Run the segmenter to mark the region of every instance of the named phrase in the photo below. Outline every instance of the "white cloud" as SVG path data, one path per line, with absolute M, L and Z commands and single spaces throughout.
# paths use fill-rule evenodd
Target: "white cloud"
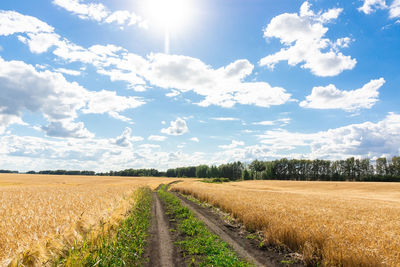
M 166 94 L 167 97 L 174 97 L 179 95 L 180 93 L 180 92 L 176 90 L 172 90 L 171 92 Z
M 239 146 L 244 146 L 244 142 L 242 141 L 240 141 L 232 140 L 231 144 L 227 145 L 223 145 L 217 146 L 220 148 L 225 150 L 232 149 L 233 149 Z
M 261 122 L 257 122 L 251 123 L 254 125 L 270 126 L 275 125 L 275 121 L 259 121 Z
M 342 91 L 336 88 L 333 84 L 323 87 L 313 87 L 311 95 L 306 96 L 306 100 L 300 102 L 300 107 L 319 109 L 342 109 L 348 112 L 356 111 L 363 108 L 370 109 L 378 100 L 379 92 L 379 88 L 382 87 L 385 82 L 386 81 L 382 78 L 376 80 L 372 80 L 359 89 L 347 91 Z
M 0 44 L 0 52 L 3 51 L 3 48 Z
M 363 12 L 366 14 L 370 14 L 374 12 L 378 9 L 386 9 L 387 7 L 385 1 L 386 0 L 364 0 L 363 5 L 357 9 L 361 12 Z
M 353 156 L 362 157 L 378 157 L 382 155 L 398 155 L 400 151 L 400 114 L 390 113 L 383 120 L 376 123 L 368 122 L 357 124 L 353 124 L 346 126 L 314 133 L 302 133 L 290 132 L 282 129 L 267 131 L 262 135 L 259 136 L 260 142 L 268 147 L 269 151 L 274 153 L 283 152 L 288 153 L 288 151 L 303 148 L 311 149 L 309 153 L 303 153 L 304 157 L 313 158 L 345 158 Z
M 55 69 L 55 71 L 65 74 L 73 76 L 78 76 L 82 73 L 80 71 L 68 69 L 62 68 L 57 68 L 59 69 Z
M 162 142 L 160 141 L 164 141 L 168 138 L 166 136 L 154 135 L 150 135 L 148 138 L 149 141 L 157 141 Z
M 199 138 L 195 137 L 190 138 L 190 140 L 194 142 L 199 142 L 200 141 Z
M 315 13 L 310 10 L 310 5 L 307 1 L 302 4 L 300 10 L 300 14 L 292 13 L 285 13 L 274 17 L 264 30 L 264 38 L 278 38 L 286 48 L 282 48 L 279 52 L 262 58 L 259 62 L 261 66 L 267 66 L 272 69 L 279 61 L 288 61 L 289 65 L 294 66 L 302 63 L 301 68 L 310 69 L 313 74 L 319 76 L 334 76 L 339 74 L 343 71 L 353 69 L 356 64 L 356 60 L 342 54 L 338 49 L 338 45 L 335 45 L 337 41 L 332 41 L 324 37 L 328 29 L 324 25 L 338 18 L 343 9 L 337 8 L 329 9 L 328 11 Z
M 108 113 L 111 117 L 125 121 L 131 121 L 130 119 L 123 116 L 118 113 L 125 110 L 139 107 L 145 103 L 141 98 L 132 96 L 128 97 L 122 96 L 118 96 L 115 91 L 110 91 L 102 90 L 97 92 L 88 92 L 88 99 L 87 108 L 82 110 L 83 113 L 92 114 L 101 114 Z
M 389 18 L 391 19 L 395 19 L 400 18 L 400 0 L 393 0 L 392 4 L 388 6 L 385 0 L 362 0 L 364 1 L 362 6 L 358 8 L 359 11 L 364 13 L 367 14 L 371 14 L 380 9 L 383 10 L 388 10 L 389 12 Z M 399 19 L 398 21 L 395 23 L 399 23 Z
M 345 38 L 340 38 L 336 40 L 335 45 L 334 43 L 333 47 L 335 50 L 339 50 L 339 48 L 348 48 L 350 44 L 352 41 L 353 40 L 348 37 L 343 37 Z
M 242 132 L 248 134 L 256 132 L 257 131 L 246 129 L 244 130 L 242 130 Z
M 353 124 L 346 126 L 319 132 L 311 133 L 290 132 L 282 129 L 270 130 L 259 136 L 260 144 L 249 146 L 230 148 L 213 154 L 211 162 L 220 164 L 235 161 L 249 162 L 255 159 L 264 160 L 273 160 L 281 158 L 286 158 L 309 159 L 313 158 L 330 159 L 344 159 L 350 157 L 367 157 L 372 159 L 383 156 L 389 157 L 400 154 L 400 114 L 390 113 L 384 119 L 376 123 L 368 122 L 357 124 Z
M 248 146 L 239 141 L 233 142 L 221 151 L 208 154 L 198 152 L 186 154 L 181 151 L 172 151 L 164 152 L 159 145 L 147 144 L 135 146 L 129 145 L 129 140 L 133 141 L 134 137 L 129 137 L 132 131 L 125 129 L 121 136 L 114 139 L 91 138 L 87 139 L 59 139 L 47 140 L 42 138 L 27 136 L 17 136 L 10 134 L 0 136 L 0 160 L 4 166 L 23 171 L 32 170 L 54 169 L 54 166 L 62 166 L 66 169 L 88 169 L 98 171 L 105 171 L 130 168 L 148 168 L 156 166 L 161 169 L 202 164 L 219 164 L 238 160 L 246 162 L 256 159 L 271 160 L 284 157 L 291 158 L 318 158 L 341 159 L 352 156 L 374 158 L 384 155 L 388 156 L 399 155 L 400 151 L 400 114 L 390 113 L 383 120 L 376 122 L 366 122 L 313 133 L 302 133 L 280 130 L 266 131 L 264 135 L 259 136 L 261 144 Z
M 251 124 L 256 125 L 267 126 L 271 126 L 279 124 L 280 126 L 284 126 L 290 123 L 291 119 L 289 118 L 283 118 L 279 119 L 270 121 L 266 121 L 254 122 Z
M 43 53 L 47 51 L 50 47 L 57 46 L 60 42 L 60 36 L 54 33 L 29 33 L 26 35 L 30 38 L 27 38 L 22 36 L 18 36 L 18 39 L 23 43 L 28 44 L 29 48 L 32 53 Z
M 126 127 L 122 134 L 115 139 L 111 140 L 111 144 L 112 143 L 119 146 L 124 147 L 131 147 L 132 145 L 132 135 L 131 137 L 132 129 L 127 127 Z M 143 138 L 138 139 L 141 140 L 143 140 Z
M 142 18 L 134 13 L 130 13 L 129 11 L 123 10 L 112 12 L 106 8 L 103 4 L 90 3 L 86 4 L 79 0 L 53 0 L 53 4 L 58 6 L 78 16 L 79 18 L 84 19 L 92 20 L 103 23 L 115 23 L 119 25 L 128 25 L 128 26 L 137 24 L 140 28 L 146 28 L 145 24 Z
M 400 18 L 400 0 L 394 0 L 392 4 L 390 5 L 389 12 L 389 17 L 392 18 Z
M 45 131 L 47 136 L 55 137 L 68 138 L 72 137 L 73 138 L 90 138 L 94 137 L 94 134 L 90 132 L 85 128 L 83 123 L 81 122 L 76 123 L 69 120 L 61 120 L 59 121 L 54 121 L 49 124 L 49 125 L 40 127 L 44 131 Z
M 78 117 L 78 112 L 101 114 L 107 113 L 114 117 L 119 115 L 118 112 L 137 107 L 144 104 L 143 100 L 133 97 L 127 97 L 117 96 L 115 92 L 103 90 L 99 92 L 92 92 L 87 90 L 75 82 L 68 82 L 62 74 L 49 71 L 50 70 L 38 71 L 32 66 L 20 61 L 6 61 L 0 57 L 0 129 L 4 130 L 9 125 L 15 123 L 21 123 L 23 113 L 27 111 L 34 113 L 40 113 L 49 121 L 49 125 L 41 127 L 48 136 L 63 137 L 91 137 L 92 135 L 86 128 L 85 130 L 83 123 L 77 123 L 73 121 Z
M 226 117 L 213 117 L 215 118 L 211 118 L 211 120 L 222 121 L 238 121 L 239 119 L 240 118 Z
M 73 126 L 72 122 L 77 116 L 77 111 L 85 106 L 85 98 L 88 92 L 82 87 L 76 83 L 67 82 L 61 74 L 48 71 L 39 72 L 32 66 L 20 61 L 5 61 L 0 56 L 0 114 L 4 117 L 15 118 L 11 120 L 2 119 L 4 128 L 17 117 L 22 118 L 23 111 L 37 112 L 41 112 L 46 119 L 53 123 L 47 129 L 55 129 L 61 126 L 68 126 L 70 129 L 76 127 L 77 130 L 84 131 L 79 125 Z M 55 122 L 60 122 L 62 119 L 62 123 L 56 125 Z M 67 119 L 71 123 L 66 123 Z M 55 133 L 61 131 L 51 131 Z
M 180 118 L 177 118 L 176 121 L 171 121 L 170 123 L 170 127 L 161 129 L 161 132 L 169 135 L 173 135 L 177 136 L 178 135 L 182 135 L 188 132 L 189 130 L 187 126 L 186 121 Z
M 50 26 L 46 23 L 34 17 L 30 16 L 23 15 L 17 12 L 13 11 L 8 11 L 0 10 L 0 35 L 4 35 L 6 36 L 17 33 L 50 33 L 54 31 L 54 28 Z
M 60 37 L 51 28 L 46 36 L 41 32 L 18 37 L 22 42 L 26 43 L 33 52 L 38 53 L 47 51 L 50 47 L 55 46 L 53 54 L 69 62 L 79 62 L 93 65 L 99 74 L 109 76 L 111 81 L 125 81 L 132 90 L 142 91 L 151 86 L 155 86 L 172 90 L 172 94 L 167 94 L 170 96 L 191 91 L 205 98 L 196 104 L 205 107 L 213 105 L 229 108 L 236 104 L 253 105 L 263 107 L 269 107 L 275 105 L 281 105 L 289 101 L 291 96 L 284 88 L 274 87 L 265 82 L 246 82 L 245 80 L 252 72 L 254 67 L 247 59 L 240 59 L 218 69 L 214 69 L 197 58 L 176 55 L 158 54 L 151 54 L 145 58 L 129 52 L 124 48 L 113 45 L 95 45 L 86 49 Z M 18 13 L 19 17 L 26 17 Z
M 149 63 L 149 69 L 144 75 L 149 82 L 154 85 L 159 87 L 178 90 L 181 92 L 193 91 L 199 95 L 206 97 L 197 104 L 204 107 L 212 105 L 216 105 L 228 108 L 232 107 L 236 104 L 253 105 L 264 107 L 268 107 L 272 105 L 280 105 L 285 103 L 290 99 L 290 95 L 283 88 L 270 86 L 267 82 L 243 82 L 242 80 L 252 72 L 254 66 L 246 60 L 238 60 L 225 67 L 217 69 L 213 69 L 198 59 L 185 56 L 161 54 L 153 54 L 148 57 Z

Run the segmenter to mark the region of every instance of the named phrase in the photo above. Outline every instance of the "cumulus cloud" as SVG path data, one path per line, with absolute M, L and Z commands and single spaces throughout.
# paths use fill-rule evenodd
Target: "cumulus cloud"
M 11 169 L 30 170 L 52 169 L 56 166 L 63 166 L 67 169 L 89 169 L 97 171 L 105 171 L 130 168 L 148 168 L 156 166 L 161 169 L 202 164 L 218 164 L 240 160 L 246 162 L 256 159 L 270 160 L 283 157 L 292 158 L 318 158 L 341 159 L 353 156 L 375 158 L 383 155 L 387 156 L 400 155 L 400 114 L 390 113 L 379 122 L 366 122 L 313 133 L 306 133 L 292 132 L 280 129 L 268 131 L 258 137 L 261 144 L 246 146 L 240 141 L 233 142 L 219 152 L 186 154 L 181 151 L 162 151 L 159 145 L 145 144 L 132 147 L 127 140 L 132 139 L 130 130 L 125 129 L 122 135 L 114 139 L 91 138 L 87 139 L 71 139 L 67 141 L 56 139 L 49 140 L 37 137 L 8 135 L 0 136 L 0 161 Z
M 17 12 L 13 11 L 8 11 L 0 10 L 0 34 L 5 36 L 17 33 L 50 33 L 54 31 L 54 28 L 46 23 L 34 17 L 30 16 L 23 15 Z
M 381 79 L 372 80 L 366 84 L 361 88 L 354 90 L 347 91 L 338 89 L 332 84 L 324 87 L 322 86 L 313 88 L 311 95 L 306 96 L 306 100 L 300 102 L 300 107 L 319 109 L 342 109 L 348 112 L 355 111 L 364 108 L 368 109 L 372 107 L 378 100 L 379 93 L 378 89 L 382 87 L 385 82 L 384 78 L 379 78 Z
M 227 145 L 222 145 L 218 146 L 219 148 L 227 150 L 227 149 L 231 149 L 235 148 L 239 146 L 244 146 L 244 142 L 242 141 L 240 141 L 232 140 L 231 144 Z
M 94 114 L 102 114 L 106 113 L 115 118 L 121 120 L 130 122 L 132 120 L 126 117 L 119 114 L 119 112 L 129 109 L 136 108 L 146 103 L 140 98 L 131 96 L 129 97 L 122 96 L 118 96 L 115 91 L 110 91 L 102 90 L 97 92 L 94 91 L 88 92 L 88 99 L 87 108 L 82 110 L 83 113 Z
M 394 0 L 391 5 L 387 5 L 385 0 L 363 0 L 363 5 L 357 9 L 360 11 L 368 15 L 373 13 L 377 10 L 388 10 L 389 12 L 389 18 L 392 19 L 396 19 L 400 18 L 400 0 Z M 397 24 L 399 21 L 398 19 Z
M 370 14 L 374 12 L 378 9 L 386 9 L 387 7 L 385 1 L 386 0 L 364 0 L 363 5 L 357 9 L 360 11 L 366 14 Z
M 28 44 L 29 48 L 32 53 L 43 53 L 45 52 L 51 47 L 58 45 L 60 41 L 60 36 L 54 33 L 29 33 L 27 34 L 28 38 L 23 36 L 18 36 L 18 39 L 23 43 Z
M 392 18 L 400 18 L 400 0 L 394 0 L 392 4 L 390 5 L 389 12 L 389 17 Z
M 26 33 L 18 39 L 27 44 L 32 52 L 39 53 L 47 51 L 50 47 L 55 46 L 53 54 L 68 62 L 79 62 L 93 65 L 99 74 L 109 76 L 111 81 L 122 81 L 127 82 L 129 87 L 138 91 L 142 91 L 151 86 L 155 86 L 171 90 L 174 92 L 170 96 L 191 91 L 203 97 L 201 101 L 195 104 L 205 107 L 213 105 L 229 108 L 237 104 L 265 107 L 276 105 L 281 105 L 289 101 L 291 96 L 284 88 L 272 86 L 266 82 L 249 82 L 245 81 L 253 71 L 254 66 L 246 59 L 237 60 L 225 66 L 215 69 L 196 58 L 178 55 L 156 54 L 150 54 L 145 58 L 129 52 L 124 48 L 113 45 L 96 45 L 86 48 L 80 46 L 60 37 L 50 28 L 46 36 L 41 33 Z M 18 12 L 19 16 L 25 17 Z
M 229 108 L 236 104 L 253 105 L 264 107 L 269 107 L 273 105 L 280 105 L 286 103 L 290 98 L 290 94 L 286 93 L 285 89 L 278 87 L 273 87 L 265 82 L 244 82 L 243 79 L 252 72 L 254 66 L 246 60 L 238 60 L 225 67 L 217 69 L 213 69 L 198 59 L 185 56 L 161 54 L 153 54 L 149 56 L 150 69 L 147 73 L 146 78 L 152 84 L 164 88 L 173 88 L 182 92 L 194 91 L 197 94 L 205 97 L 198 105 L 206 107 L 211 105 L 215 105 Z
M 150 135 L 148 138 L 149 141 L 164 141 L 168 138 L 166 136 L 154 135 Z
M 293 13 L 285 13 L 274 17 L 264 30 L 264 38 L 278 38 L 286 48 L 282 48 L 279 52 L 262 58 L 259 62 L 261 66 L 266 66 L 273 69 L 276 64 L 281 61 L 288 61 L 289 65 L 294 66 L 300 64 L 302 68 L 309 69 L 314 75 L 321 76 L 334 76 L 339 74 L 345 70 L 353 69 L 356 64 L 356 60 L 342 54 L 338 49 L 336 42 L 324 37 L 328 30 L 324 25 L 337 19 L 343 9 L 337 8 L 329 9 L 328 11 L 315 13 L 310 9 L 310 5 L 307 1 L 302 4 L 299 14 Z
M 127 127 L 126 127 L 122 134 L 115 139 L 110 143 L 112 143 L 119 146 L 124 147 L 128 147 L 132 146 L 132 135 L 131 137 L 132 129 Z M 142 138 L 141 138 L 142 140 L 144 139 Z
M 176 135 L 174 136 L 182 135 L 188 132 L 189 130 L 187 126 L 186 121 L 180 118 L 177 118 L 176 121 L 171 121 L 170 123 L 170 127 L 161 129 L 161 132 L 170 135 Z
M 39 72 L 32 66 L 20 61 L 6 61 L 0 57 L 0 113 L 4 117 L 10 116 L 22 118 L 23 111 L 37 112 L 41 112 L 45 118 L 52 122 L 63 120 L 74 120 L 77 116 L 77 111 L 85 106 L 85 97 L 88 91 L 76 83 L 67 82 L 61 74 L 48 71 Z M 49 129 L 53 129 L 57 128 L 53 123 Z M 65 122 L 62 124 L 58 124 L 58 128 L 66 124 Z
M 33 66 L 20 61 L 6 61 L 0 57 L 0 129 L 4 129 L 10 124 L 22 122 L 22 116 L 25 111 L 42 114 L 49 122 L 49 125 L 41 127 L 48 136 L 61 137 L 75 137 L 80 138 L 93 136 L 84 126 L 83 123 L 77 123 L 73 121 L 78 117 L 78 112 L 101 114 L 108 113 L 116 116 L 120 112 L 127 109 L 135 108 L 143 104 L 143 101 L 134 97 L 127 97 L 117 96 L 115 92 L 108 91 L 92 92 L 87 90 L 75 82 L 68 82 L 62 74 L 49 71 L 50 70 L 40 71 L 36 70 Z
M 197 142 L 201 141 L 198 139 L 200 138 L 194 137 L 190 138 L 190 141 Z
M 81 122 L 76 123 L 68 120 L 63 120 L 59 121 L 54 121 L 50 123 L 50 124 L 46 126 L 42 126 L 41 129 L 45 132 L 47 136 L 55 137 L 68 138 L 89 138 L 94 137 L 94 134 L 90 132 L 85 128 L 83 123 Z
M 124 10 L 112 12 L 106 7 L 100 3 L 81 3 L 84 1 L 78 0 L 53 0 L 53 4 L 58 6 L 76 15 L 81 19 L 92 20 L 102 23 L 115 23 L 119 25 L 128 25 L 128 26 L 137 24 L 139 27 L 146 28 L 146 22 L 139 16 L 134 13 Z
M 258 136 L 262 144 L 267 145 L 268 149 L 274 153 L 293 150 L 303 147 L 308 148 L 311 152 L 303 154 L 305 157 L 322 158 L 344 158 L 352 156 L 363 157 L 378 157 L 382 155 L 397 155 L 400 151 L 400 114 L 389 113 L 384 119 L 376 123 L 368 122 L 357 124 L 353 124 L 346 126 L 314 133 L 305 133 L 291 132 L 280 129 L 267 131 L 262 135 Z
M 258 135 L 260 144 L 248 146 L 240 146 L 213 153 L 212 162 L 217 163 L 222 163 L 236 161 L 249 162 L 255 159 L 266 160 L 274 160 L 280 158 L 303 158 L 307 159 L 314 158 L 337 159 L 344 159 L 350 157 L 367 157 L 372 159 L 383 156 L 389 157 L 400 154 L 400 115 L 395 113 L 389 113 L 384 119 L 375 123 L 371 122 L 366 122 L 358 124 L 353 124 L 320 132 L 310 133 L 291 132 L 283 129 L 268 130 L 262 135 Z

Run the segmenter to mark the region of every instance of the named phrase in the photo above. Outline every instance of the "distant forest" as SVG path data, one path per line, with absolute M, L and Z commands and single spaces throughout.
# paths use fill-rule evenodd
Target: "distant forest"
M 376 160 L 374 165 L 369 159 L 356 159 L 352 157 L 345 160 L 338 160 L 334 161 L 326 160 L 322 160 L 288 159 L 284 158 L 279 160 L 269 161 L 263 161 L 255 160 L 249 164 L 244 164 L 239 161 L 218 166 L 212 165 L 213 166 L 204 165 L 184 167 L 169 169 L 165 172 L 154 169 L 128 169 L 120 171 L 112 171 L 104 173 L 96 173 L 92 171 L 49 170 L 36 172 L 32 171 L 26 173 L 35 174 L 76 175 L 122 176 L 127 176 L 138 177 L 142 176 L 165 177 L 200 178 L 227 178 L 230 180 L 292 180 L 315 181 L 396 181 L 400 182 L 400 157 L 393 157 L 390 161 L 383 157 Z M 0 170 L 0 172 L 13 172 L 6 170 Z

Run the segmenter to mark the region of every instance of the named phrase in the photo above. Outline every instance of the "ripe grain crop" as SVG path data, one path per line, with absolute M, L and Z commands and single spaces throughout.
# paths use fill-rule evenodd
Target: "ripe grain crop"
M 124 216 L 130 206 L 129 197 L 135 189 L 141 186 L 148 186 L 154 190 L 160 183 L 167 183 L 173 180 L 166 178 L 144 178 L 76 176 L 34 175 L 12 174 L 0 174 L 0 266 L 7 265 L 17 257 L 34 258 L 34 262 L 41 262 L 52 257 L 66 247 L 71 246 L 80 241 L 88 233 L 100 225 L 111 222 L 118 223 Z
M 366 183 L 332 182 L 265 181 L 249 181 L 218 184 L 203 183 L 198 181 L 187 181 L 173 185 L 173 189 L 192 196 L 216 206 L 229 213 L 249 229 L 263 231 L 264 243 L 288 248 L 303 254 L 304 261 L 309 264 L 321 264 L 327 266 L 400 266 L 400 184 L 394 183 Z

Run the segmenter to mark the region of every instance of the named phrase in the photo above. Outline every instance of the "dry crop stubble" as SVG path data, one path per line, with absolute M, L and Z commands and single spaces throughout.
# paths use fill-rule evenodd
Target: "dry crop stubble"
M 65 248 L 73 245 L 90 232 L 98 230 L 103 225 L 110 227 L 117 224 L 124 216 L 126 212 L 131 205 L 129 196 L 140 186 L 148 186 L 154 190 L 160 183 L 167 183 L 174 180 L 166 178 L 142 178 L 81 176 L 73 176 L 1 174 L 0 182 L 0 266 L 9 264 L 12 259 L 30 258 L 34 262 L 44 262 L 59 253 Z
M 219 207 L 228 212 L 251 229 L 263 231 L 266 243 L 281 246 L 285 246 L 297 251 L 301 251 L 306 262 L 312 263 L 318 260 L 329 266 L 400 266 L 400 184 L 392 183 L 303 182 L 289 181 L 252 181 L 218 184 L 212 184 L 193 181 L 187 181 L 174 185 L 173 189 L 188 194 Z

